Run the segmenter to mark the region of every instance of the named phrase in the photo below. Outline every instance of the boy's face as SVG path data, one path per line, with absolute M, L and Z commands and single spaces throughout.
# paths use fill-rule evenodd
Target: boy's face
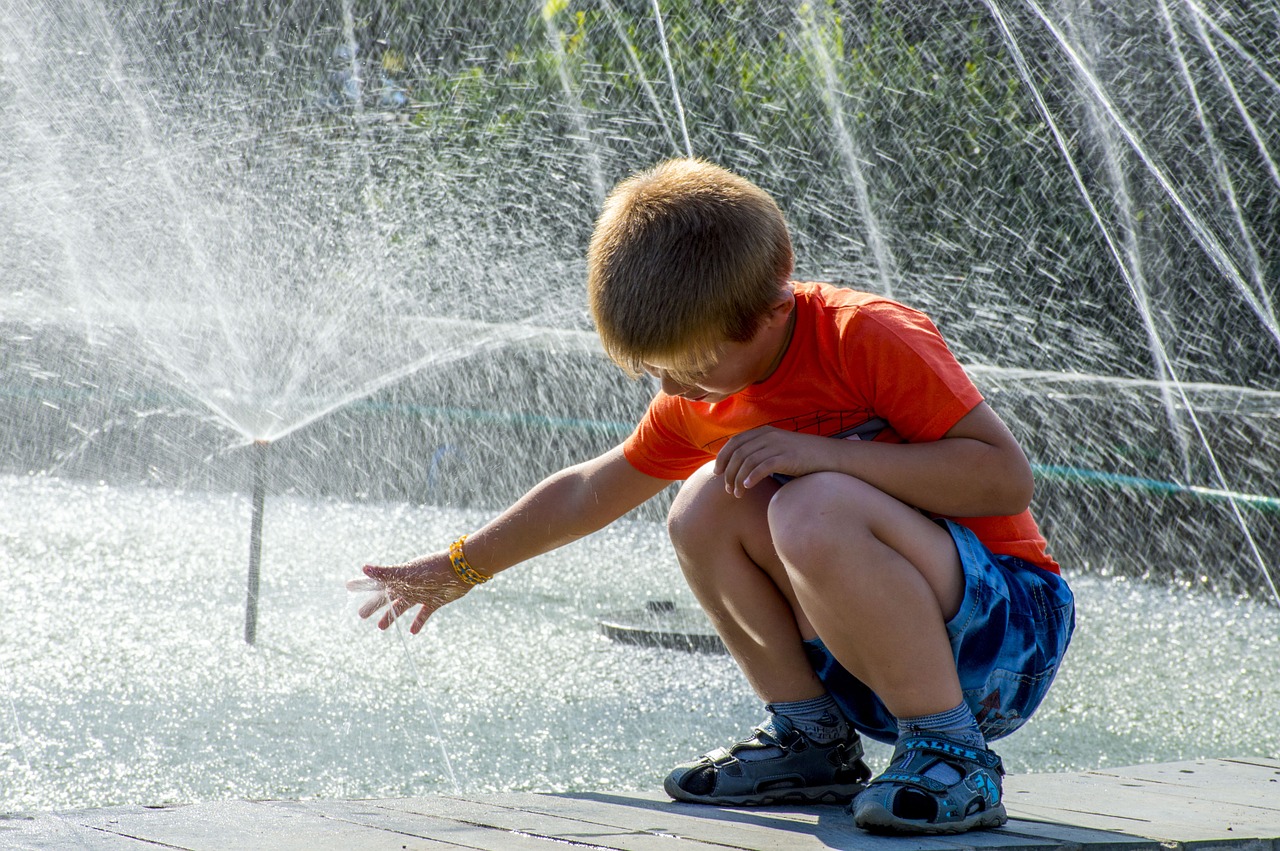
M 689 400 L 710 403 L 722 401 L 761 379 L 753 365 L 754 359 L 749 349 L 749 343 L 736 343 L 729 342 L 721 345 L 711 366 L 702 372 L 690 375 L 681 373 L 679 380 L 673 377 L 670 370 L 661 363 L 645 364 L 646 371 L 660 380 L 662 390 L 669 395 L 681 396 Z
M 789 290 L 784 298 L 773 308 L 752 338 L 744 342 L 727 341 L 720 344 L 710 366 L 698 374 L 691 375 L 680 373 L 679 378 L 673 377 L 671 364 L 659 361 L 645 364 L 646 371 L 660 380 L 663 392 L 693 401 L 714 404 L 768 378 L 778 366 L 790 340 L 794 310 L 794 300 Z

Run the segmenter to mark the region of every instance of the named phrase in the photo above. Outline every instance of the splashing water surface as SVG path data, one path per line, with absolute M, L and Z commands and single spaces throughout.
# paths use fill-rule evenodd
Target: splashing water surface
M 614 445 L 644 407 L 650 388 L 623 380 L 599 354 L 585 309 L 582 255 L 601 197 L 614 180 L 669 155 L 699 154 L 744 173 L 778 197 L 795 235 L 798 275 L 886 293 L 929 312 L 1040 473 L 1035 509 L 1080 598 L 1080 629 L 1066 669 L 1036 721 L 1000 749 L 1012 769 L 1041 771 L 1204 756 L 1275 755 L 1280 742 L 1265 708 L 1280 704 L 1275 552 L 1280 552 L 1280 334 L 1274 310 L 1280 273 L 1278 0 L 1056 2 L 718 4 L 552 0 L 540 5 L 489 4 L 483 21 L 458 4 L 409 18 L 348 4 L 261 12 L 248 5 L 111 0 L 18 0 L 0 12 L 0 567 L 1 811 L 226 797 L 363 796 L 462 790 L 654 788 L 670 764 L 741 736 L 760 710 L 728 659 L 613 646 L 595 631 L 598 615 L 658 598 L 688 600 L 655 510 L 526 567 L 438 614 L 425 636 L 403 642 L 358 622 L 341 586 L 361 562 L 410 557 L 470 529 L 546 473 Z M 242 446 L 272 441 L 257 647 L 240 643 L 247 481 Z
M 11 579 L 0 603 L 0 686 L 9 697 L 0 722 L 1 811 L 249 797 L 362 797 L 516 790 L 652 790 L 675 763 L 741 736 L 762 711 L 729 658 L 612 644 L 596 627 L 600 615 L 660 598 L 691 604 L 660 523 L 631 522 L 514 570 L 438 613 L 421 636 L 406 640 L 358 621 L 342 584 L 372 553 L 414 555 L 423 539 L 441 540 L 481 518 L 473 513 L 430 507 L 277 498 L 269 508 L 259 644 L 248 648 L 239 637 L 241 546 L 247 509 L 241 497 L 76 484 L 43 478 L 0 478 L 0 507 L 7 519 L 0 548 L 0 572 Z M 1280 701 L 1280 611 L 1261 604 L 1141 583 L 1072 575 L 1081 606 L 1077 638 L 1060 679 L 1035 720 L 997 747 L 1012 771 L 1054 771 L 1215 756 L 1271 755 L 1280 750 L 1280 734 L 1266 710 Z M 888 750 L 870 742 L 871 760 L 882 763 Z

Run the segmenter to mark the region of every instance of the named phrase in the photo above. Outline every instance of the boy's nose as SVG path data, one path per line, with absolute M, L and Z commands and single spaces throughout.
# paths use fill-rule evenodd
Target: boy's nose
M 663 372 L 660 377 L 661 387 L 664 393 L 674 396 L 683 394 L 692 388 L 688 386 L 680 383 L 672 379 L 667 373 Z

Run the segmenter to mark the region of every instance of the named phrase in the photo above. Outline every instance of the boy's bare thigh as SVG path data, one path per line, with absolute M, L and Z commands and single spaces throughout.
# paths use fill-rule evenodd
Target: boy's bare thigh
M 885 556 L 885 547 L 902 558 L 893 562 L 905 569 L 914 569 L 925 578 L 937 599 L 945 620 L 954 616 L 964 596 L 964 573 L 953 539 L 946 531 L 923 513 L 858 478 L 835 472 L 822 472 L 795 478 L 780 488 L 770 501 L 770 532 L 772 540 L 792 534 L 809 541 L 820 535 L 846 548 L 848 571 L 858 571 L 861 560 Z
M 946 619 L 956 612 L 964 595 L 963 573 L 953 540 L 947 532 L 917 510 L 854 477 L 839 473 L 817 473 L 792 479 L 783 485 L 769 478 L 736 497 L 725 490 L 723 478 L 714 474 L 710 463 L 689 476 L 672 507 L 671 525 L 692 524 L 709 534 L 725 536 L 726 545 L 741 546 L 748 556 L 771 576 L 796 609 L 794 596 L 774 538 L 791 534 L 811 541 L 814 536 L 831 536 L 849 552 L 848 570 L 857 570 L 859 547 L 877 542 L 892 549 L 929 582 Z

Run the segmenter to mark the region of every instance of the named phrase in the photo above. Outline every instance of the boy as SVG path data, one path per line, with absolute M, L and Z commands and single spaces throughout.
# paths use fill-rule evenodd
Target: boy
M 492 522 L 441 552 L 395 567 L 368 566 L 353 588 L 378 591 L 359 610 L 366 619 L 385 607 L 380 628 L 420 604 L 410 632 L 417 633 L 431 613 L 501 570 L 602 528 L 679 479 L 685 480 L 669 514 L 669 532 L 686 579 L 769 713 L 748 739 L 675 768 L 664 786 L 677 801 L 737 805 L 850 800 L 856 825 L 877 832 L 948 833 L 1004 824 L 1000 761 L 985 742 L 1016 730 L 1037 707 L 1056 671 L 1074 625 L 1073 600 L 1028 510 L 1032 489 L 1031 469 L 1015 439 L 968 379 L 924 315 L 883 298 L 827 285 L 790 282 L 793 252 L 783 216 L 769 195 L 742 178 L 700 160 L 669 161 L 623 182 L 612 192 L 596 225 L 588 256 L 588 288 L 593 316 L 606 352 L 630 374 L 651 373 L 662 385 L 640 424 L 620 447 L 546 478 Z M 858 732 L 896 745 L 890 767 L 871 783 Z

